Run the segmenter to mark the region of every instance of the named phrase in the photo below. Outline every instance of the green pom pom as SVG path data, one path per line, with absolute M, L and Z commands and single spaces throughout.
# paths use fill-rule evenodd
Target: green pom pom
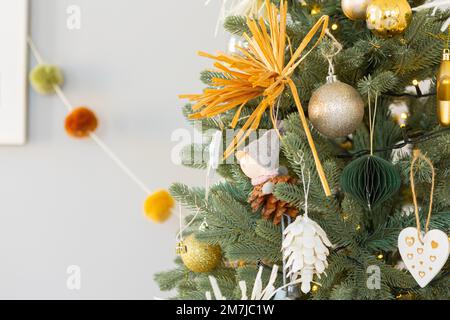
M 350 194 L 362 205 L 371 210 L 376 208 L 395 194 L 399 189 L 401 185 L 401 178 L 399 173 L 391 163 L 379 157 L 375 156 L 367 155 L 356 160 L 349 164 L 344 170 L 341 177 L 341 185 L 344 191 Z
M 51 94 L 55 92 L 54 85 L 63 85 L 64 79 L 61 69 L 59 67 L 51 65 L 40 64 L 31 71 L 29 77 L 31 84 L 35 91 L 41 94 Z

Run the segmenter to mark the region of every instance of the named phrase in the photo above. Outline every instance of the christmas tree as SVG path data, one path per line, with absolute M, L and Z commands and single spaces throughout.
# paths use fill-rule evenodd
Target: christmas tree
M 442 30 L 450 16 L 449 11 L 423 6 L 423 1 L 403 0 L 381 1 L 250 1 L 249 12 L 227 17 L 225 27 L 241 44 L 234 53 L 213 55 L 201 54 L 215 61 L 215 68 L 202 72 L 201 78 L 207 87 L 203 94 L 186 96 L 192 102 L 183 109 L 190 122 L 201 123 L 204 136 L 203 143 L 189 146 L 182 152 L 184 165 L 211 171 L 214 142 L 218 136 L 223 137 L 226 160 L 215 169 L 222 180 L 209 188 L 190 187 L 178 182 L 171 187 L 172 196 L 193 214 L 186 218 L 185 240 L 180 242 L 176 269 L 157 274 L 155 278 L 162 290 L 177 290 L 177 299 L 205 299 L 215 282 L 227 299 L 241 299 L 242 280 L 250 293 L 260 270 L 263 287 L 269 282 L 273 266 L 278 266 L 274 288 L 293 283 L 274 296 L 293 299 L 449 299 L 450 295 L 448 252 L 430 255 L 431 262 L 418 260 L 417 266 L 405 260 L 416 260 L 412 253 L 401 253 L 402 231 L 410 226 L 420 231 L 405 237 L 406 247 L 417 248 L 416 256 L 449 244 L 447 238 L 430 240 L 435 232 L 450 234 L 450 150 L 449 111 L 450 89 L 446 65 L 449 59 L 447 32 Z M 276 155 L 275 166 L 261 168 L 249 150 L 254 133 L 259 138 L 271 136 L 272 148 L 280 144 L 281 151 Z M 229 127 L 236 128 L 232 141 L 225 141 Z M 435 271 L 434 261 L 441 263 Z

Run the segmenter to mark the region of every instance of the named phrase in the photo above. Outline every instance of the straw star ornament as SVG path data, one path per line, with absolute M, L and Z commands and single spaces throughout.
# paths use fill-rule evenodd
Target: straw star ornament
M 282 1 L 279 9 L 273 4 L 266 0 L 268 28 L 264 19 L 247 18 L 247 24 L 252 36 L 243 34 L 248 44 L 247 48 L 238 47 L 238 54 L 227 54 L 219 52 L 216 56 L 200 51 L 199 55 L 215 60 L 214 67 L 226 75 L 226 79 L 218 78 L 212 79 L 212 88 L 205 89 L 202 94 L 179 96 L 195 103 L 192 108 L 195 113 L 190 116 L 191 119 L 199 119 L 210 118 L 231 111 L 235 111 L 231 126 L 234 130 L 240 119 L 241 112 L 248 102 L 258 98 L 262 98 L 260 103 L 253 111 L 226 150 L 224 155 L 226 159 L 233 154 L 239 146 L 243 144 L 252 132 L 258 129 L 261 119 L 268 109 L 273 125 L 277 129 L 275 115 L 275 104 L 286 89 L 290 90 L 293 97 L 315 161 L 317 170 L 326 195 L 330 196 L 331 192 L 310 131 L 300 100 L 297 88 L 291 77 L 293 73 L 325 36 L 328 26 L 329 16 L 322 16 L 307 34 L 299 46 L 291 55 L 290 61 L 285 61 L 287 46 L 290 42 L 286 34 L 287 16 L 287 4 Z M 316 41 L 306 53 L 304 51 L 318 33 Z

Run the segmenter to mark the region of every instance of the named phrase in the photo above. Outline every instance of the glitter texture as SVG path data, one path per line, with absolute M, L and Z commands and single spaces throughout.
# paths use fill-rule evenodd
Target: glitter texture
M 186 248 L 186 252 L 181 254 L 181 258 L 186 267 L 190 270 L 194 272 L 200 273 L 213 271 L 217 267 L 221 261 L 222 255 L 220 246 L 211 245 L 206 243 L 201 242 L 196 239 L 194 235 L 190 235 L 184 240 L 184 244 Z
M 317 130 L 328 138 L 337 138 L 346 136 L 354 132 L 360 125 L 363 119 L 364 113 L 364 103 L 358 92 L 351 86 L 339 81 L 322 85 L 312 96 L 309 105 L 309 119 Z

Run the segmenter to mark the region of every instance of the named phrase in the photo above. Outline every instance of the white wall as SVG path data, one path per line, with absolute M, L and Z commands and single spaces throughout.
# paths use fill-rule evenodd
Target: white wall
M 79 141 L 68 138 L 63 129 L 65 109 L 57 98 L 39 96 L 30 90 L 29 113 L 29 141 L 25 147 L 0 147 L 0 298 L 41 299 L 151 299 L 155 296 L 164 297 L 153 281 L 153 273 L 171 268 L 174 257 L 175 236 L 178 222 L 176 215 L 165 225 L 154 225 L 143 217 L 141 208 L 145 195 L 90 141 Z M 187 127 L 181 115 L 181 103 L 176 94 L 196 92 L 203 88 L 198 80 L 199 72 L 209 65 L 209 61 L 196 56 L 196 50 L 215 51 L 226 47 L 225 35 L 214 38 L 214 29 L 219 10 L 219 0 L 204 8 L 204 0 L 153 1 L 149 0 L 31 0 L 31 34 L 46 60 L 62 67 L 68 80 L 63 88 L 73 103 L 92 107 L 102 121 L 98 133 L 151 188 L 166 187 L 176 181 L 194 185 L 202 183 L 204 173 L 176 166 L 170 161 L 171 132 L 177 128 Z M 82 287 L 80 291 L 69 291 L 66 286 L 66 268 L 70 265 L 80 265 L 82 273 Z M 66 29 L 66 10 L 69 5 L 79 5 L 82 11 L 82 28 L 76 32 Z M 34 59 L 30 59 L 31 66 L 35 65 Z

